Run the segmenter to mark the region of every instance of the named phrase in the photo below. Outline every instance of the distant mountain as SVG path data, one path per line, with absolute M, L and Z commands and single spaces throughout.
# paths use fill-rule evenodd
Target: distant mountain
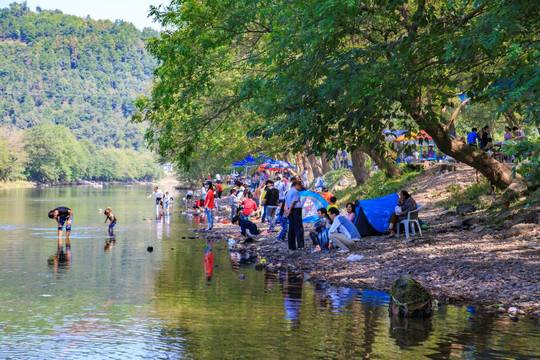
M 144 125 L 132 124 L 129 120 L 135 108 L 132 102 L 135 98 L 146 93 L 151 84 L 152 72 L 156 62 L 144 49 L 144 39 L 159 35 L 154 29 L 146 28 L 141 32 L 134 25 L 121 21 L 94 20 L 64 14 L 60 11 L 31 11 L 25 4 L 13 4 L 0 11 L 0 126 L 10 124 L 23 129 L 47 123 L 67 126 L 78 139 L 86 139 L 95 144 L 97 148 L 144 148 Z

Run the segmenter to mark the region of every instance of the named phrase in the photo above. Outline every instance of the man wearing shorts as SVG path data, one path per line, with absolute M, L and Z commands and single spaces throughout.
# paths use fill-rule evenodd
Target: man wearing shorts
M 156 187 L 155 186 L 153 193 L 148 196 L 147 198 L 149 198 L 152 196 L 156 196 L 156 209 L 157 211 L 158 207 L 163 207 L 163 192 Z
M 62 245 L 62 239 L 61 239 L 64 223 L 66 224 L 66 247 L 70 247 L 70 242 L 69 237 L 71 230 L 71 226 L 73 217 L 73 213 L 70 208 L 64 207 L 58 207 L 53 210 L 49 211 L 48 217 L 57 221 L 58 227 L 58 246 L 61 247 Z

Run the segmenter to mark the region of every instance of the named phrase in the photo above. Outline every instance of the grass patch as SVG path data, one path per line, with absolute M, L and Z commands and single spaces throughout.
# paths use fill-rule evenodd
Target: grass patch
M 324 179 L 327 183 L 326 188 L 331 189 L 336 185 L 339 183 L 341 177 L 344 176 L 353 179 L 354 177 L 352 173 L 344 169 L 337 169 L 339 170 L 334 170 L 329 172 L 323 176 Z
M 411 169 L 404 167 L 402 168 L 403 174 L 396 178 L 388 178 L 384 172 L 380 170 L 376 172 L 370 177 L 366 183 L 359 186 L 355 186 L 334 192 L 338 200 L 338 205 L 341 207 L 348 203 L 357 200 L 368 199 L 385 196 L 402 189 L 407 188 L 407 184 L 415 180 L 423 171 L 423 169 Z M 340 178 L 343 173 L 351 174 L 343 170 L 329 172 L 324 177 L 328 184 L 329 190 L 334 185 L 338 183 Z M 415 189 L 408 189 L 413 193 Z
M 475 205 L 479 209 L 486 209 L 491 205 L 492 199 L 486 199 L 485 196 L 491 194 L 492 190 L 489 182 L 484 177 L 483 179 L 469 187 L 465 188 L 461 188 L 460 186 L 453 184 L 447 188 L 447 191 L 451 193 L 451 196 L 446 199 L 439 202 L 440 205 L 447 209 L 456 208 L 457 205 L 463 203 L 467 203 Z

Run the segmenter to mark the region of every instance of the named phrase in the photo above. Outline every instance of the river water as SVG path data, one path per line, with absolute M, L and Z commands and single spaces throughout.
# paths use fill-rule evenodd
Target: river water
M 388 295 L 380 292 L 340 288 L 302 280 L 293 274 L 259 272 L 252 266 L 239 266 L 228 250 L 226 242 L 207 243 L 187 229 L 198 226 L 194 220 L 183 215 L 177 203 L 170 215 L 157 219 L 152 200 L 145 198 L 151 188 L 137 187 L 62 187 L 58 188 L 5 190 L 0 192 L 0 359 L 358 359 L 524 359 L 539 358 L 540 330 L 531 320 L 521 319 L 516 322 L 505 316 L 481 313 L 470 307 L 443 306 L 436 310 L 432 320 L 395 322 L 388 317 Z M 69 206 L 74 212 L 70 252 L 64 247 L 58 252 L 56 222 L 47 217 L 47 212 L 58 206 Z M 110 206 L 119 220 L 114 237 L 108 236 L 104 215 L 98 211 Z

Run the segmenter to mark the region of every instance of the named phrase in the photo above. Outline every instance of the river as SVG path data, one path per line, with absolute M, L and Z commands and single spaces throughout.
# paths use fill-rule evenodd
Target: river
M 152 189 L 143 187 L 107 186 L 101 189 L 86 187 L 68 187 L 0 190 L 0 359 L 361 359 L 522 359 L 539 358 L 540 329 L 528 318 L 513 321 L 506 315 L 479 313 L 472 306 L 439 306 L 431 320 L 391 321 L 388 315 L 388 295 L 380 292 L 333 287 L 323 283 L 313 284 L 292 274 L 259 272 L 252 266 L 241 266 L 230 256 L 226 242 L 207 243 L 188 230 L 198 224 L 182 213 L 178 201 L 170 214 L 157 219 L 152 200 L 145 197 Z M 74 212 L 71 249 L 58 251 L 56 223 L 47 217 L 47 212 L 58 206 L 69 206 Z M 101 209 L 111 206 L 118 220 L 114 236 L 109 236 Z

